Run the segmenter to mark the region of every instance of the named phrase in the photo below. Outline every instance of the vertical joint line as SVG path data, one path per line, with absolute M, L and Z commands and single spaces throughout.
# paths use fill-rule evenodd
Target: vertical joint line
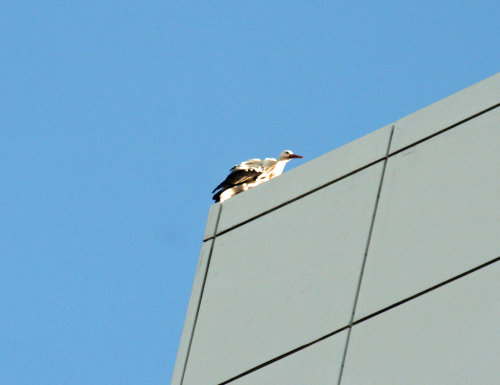
M 340 385 L 342 377 L 347 354 L 347 351 L 351 334 L 356 308 L 360 292 L 361 285 L 368 253 L 373 231 L 380 198 L 381 193 L 388 159 L 395 127 L 393 123 L 389 138 L 385 156 L 383 159 L 383 166 L 375 202 L 371 221 L 364 253 L 354 300 L 351 316 L 348 327 L 348 332 L 347 336 L 338 380 L 337 385 Z
M 197 304 L 196 312 L 195 317 L 190 335 L 188 346 L 182 371 L 181 379 L 179 385 L 182 385 L 184 380 L 185 374 L 190 353 L 199 313 L 202 301 L 205 286 L 208 275 L 209 268 L 214 247 L 217 235 L 217 230 L 223 207 L 220 203 L 220 208 L 217 216 L 213 238 L 211 239 L 212 243 L 210 249 L 207 261 L 207 265 L 204 274 L 199 300 Z

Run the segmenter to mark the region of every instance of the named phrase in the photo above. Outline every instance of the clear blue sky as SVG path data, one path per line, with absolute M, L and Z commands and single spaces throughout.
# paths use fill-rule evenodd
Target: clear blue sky
M 232 165 L 252 157 L 276 156 L 287 147 L 310 160 L 500 71 L 499 1 L 191 1 L 150 1 L 104 0 L 38 1 L 6 0 L 0 4 L 1 95 L 0 180 L 0 383 L 6 385 L 169 384 L 199 253 L 212 188 L 218 184 Z M 289 163 L 289 169 L 304 162 L 300 160 Z

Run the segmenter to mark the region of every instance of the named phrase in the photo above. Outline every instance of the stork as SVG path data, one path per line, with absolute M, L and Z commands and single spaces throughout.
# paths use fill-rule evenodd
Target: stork
M 272 158 L 258 159 L 251 159 L 234 166 L 230 170 L 229 174 L 224 181 L 219 184 L 211 193 L 215 193 L 212 198 L 216 202 L 222 202 L 241 192 L 249 189 L 280 175 L 281 175 L 287 162 L 294 158 L 303 158 L 302 156 L 294 154 L 291 150 L 284 150 L 277 159 Z

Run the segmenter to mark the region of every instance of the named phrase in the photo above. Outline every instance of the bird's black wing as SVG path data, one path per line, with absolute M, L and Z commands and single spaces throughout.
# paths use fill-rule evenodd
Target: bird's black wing
M 261 172 L 254 169 L 235 169 L 233 168 L 231 173 L 227 176 L 225 180 L 218 185 L 212 192 L 213 193 L 221 188 L 222 191 L 244 183 L 247 183 L 255 181 L 261 173 Z

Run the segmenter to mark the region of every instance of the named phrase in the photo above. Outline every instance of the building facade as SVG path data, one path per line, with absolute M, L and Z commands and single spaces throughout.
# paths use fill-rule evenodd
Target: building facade
M 500 73 L 355 141 L 300 166 L 267 183 L 211 207 L 171 385 L 307 385 L 340 384 L 345 385 L 500 384 Z

